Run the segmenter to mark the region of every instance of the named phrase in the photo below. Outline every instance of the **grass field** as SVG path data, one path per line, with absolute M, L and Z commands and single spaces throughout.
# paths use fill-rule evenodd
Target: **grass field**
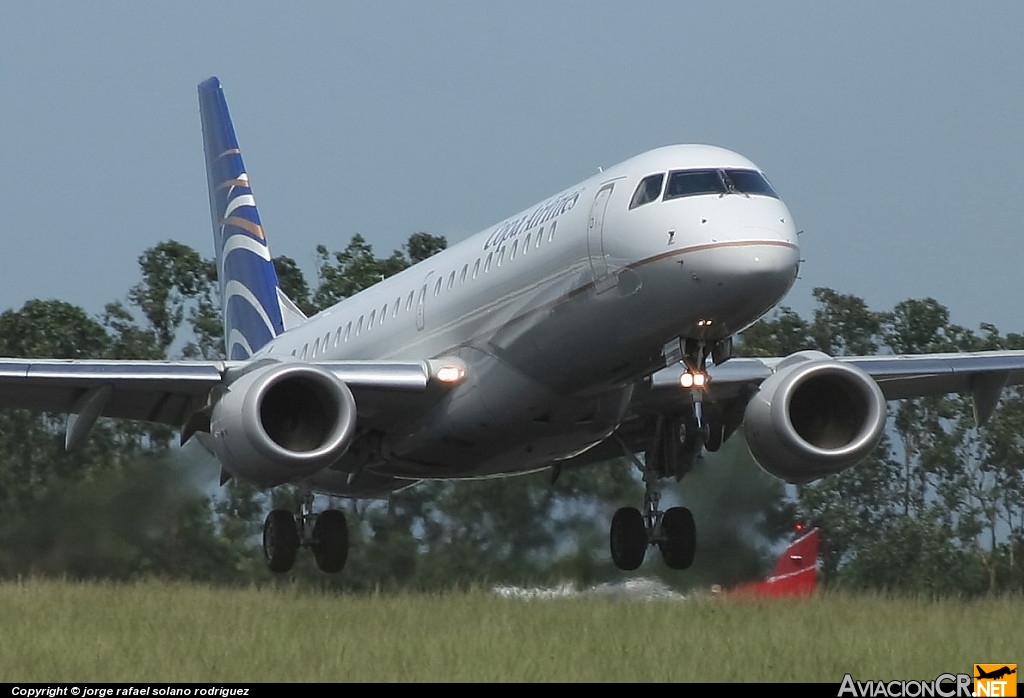
M 152 581 L 129 584 L 32 581 L 0 583 L 0 681 L 36 682 L 495 681 L 818 681 L 839 683 L 846 672 L 856 679 L 933 679 L 940 673 L 968 673 L 974 663 L 1024 663 L 1024 648 L 1019 629 L 1024 623 L 1024 597 L 937 601 L 829 594 L 802 601 L 748 602 L 713 599 L 679 601 L 579 597 L 529 600 L 504 598 L 488 593 L 342 595 L 283 589 L 233 589 Z

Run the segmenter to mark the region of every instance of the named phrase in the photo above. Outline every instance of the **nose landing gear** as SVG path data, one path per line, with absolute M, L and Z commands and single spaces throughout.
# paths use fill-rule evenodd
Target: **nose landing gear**
M 688 367 L 680 382 L 691 398 L 691 408 L 680 414 L 671 415 L 659 414 L 654 419 L 653 435 L 642 461 L 620 440 L 624 451 L 642 473 L 645 486 L 643 513 L 632 507 L 619 508 L 613 517 L 610 532 L 610 548 L 613 561 L 620 570 L 635 570 L 642 564 L 648 546 L 657 544 L 667 568 L 680 570 L 689 568 L 693 564 L 696 548 L 696 530 L 692 512 L 686 507 L 677 506 L 661 512 L 658 482 L 667 477 L 681 478 L 693 467 L 695 460 L 702 450 L 717 451 L 722 444 L 724 432 L 722 420 L 713 403 L 705 404 L 703 398 L 707 379 L 706 366 L 709 355 L 704 340 L 680 340 L 666 349 L 666 362 L 679 361 Z M 716 342 L 711 348 L 710 355 L 715 364 L 724 363 L 732 354 L 732 339 Z

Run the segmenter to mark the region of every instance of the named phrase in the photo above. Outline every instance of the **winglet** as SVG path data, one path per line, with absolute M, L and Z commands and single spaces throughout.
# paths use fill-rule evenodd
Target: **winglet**
M 238 360 L 247 358 L 285 330 L 279 296 L 278 281 L 220 82 L 215 76 L 199 84 L 198 89 L 218 274 L 220 285 L 226 352 L 229 359 Z

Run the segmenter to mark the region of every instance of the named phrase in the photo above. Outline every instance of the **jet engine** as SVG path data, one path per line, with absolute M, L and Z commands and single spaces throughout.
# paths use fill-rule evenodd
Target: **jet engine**
M 345 453 L 354 438 L 356 423 L 356 403 L 349 388 L 334 374 L 316 366 L 302 363 L 277 363 L 250 371 L 231 383 L 212 409 L 211 422 L 212 447 L 226 471 L 263 487 L 269 487 L 308 476 L 331 465 Z
M 880 440 L 886 420 L 885 399 L 875 381 L 861 369 L 834 359 L 821 352 L 798 352 L 785 359 L 771 376 L 765 380 L 746 407 L 744 420 L 746 437 L 750 453 L 765 470 L 789 482 L 796 483 L 808 482 L 850 467 L 870 454 Z

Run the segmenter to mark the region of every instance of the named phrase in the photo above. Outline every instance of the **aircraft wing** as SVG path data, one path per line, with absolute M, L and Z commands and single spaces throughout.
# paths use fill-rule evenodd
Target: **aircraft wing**
M 225 362 L 191 362 L 25 359 L 0 358 L 0 407 L 69 414 L 78 413 L 84 406 L 83 397 L 107 392 L 98 416 L 125 418 L 181 426 L 193 405 L 202 406 L 213 387 L 221 383 L 226 367 Z
M 67 414 L 79 417 L 68 421 L 68 448 L 78 445 L 98 416 L 123 418 L 183 427 L 192 415 L 206 406 L 212 391 L 229 386 L 235 379 L 260 366 L 261 361 L 160 361 L 72 360 L 4 358 L 0 360 L 0 407 Z M 422 407 L 422 401 L 434 399 L 438 373 L 442 368 L 451 367 L 452 362 L 418 361 L 341 361 L 311 364 L 332 373 L 348 386 L 355 398 L 361 423 L 371 425 L 388 413 Z
M 704 432 L 706 450 L 715 450 L 741 426 L 751 454 L 765 470 L 790 482 L 807 482 L 852 466 L 872 453 L 885 429 L 888 400 L 958 393 L 972 396 L 976 423 L 982 425 L 992 414 L 1006 385 L 1024 385 L 1024 351 L 1004 351 L 910 355 L 831 357 L 818 351 L 801 351 L 786 357 L 758 358 L 734 358 L 708 370 L 709 381 L 701 394 L 682 387 L 681 379 L 688 369 L 681 363 L 664 368 L 635 387 L 629 413 L 618 430 L 619 443 L 634 451 L 645 450 L 667 435 L 666 447 L 694 455 L 691 438 L 698 423 Z M 678 457 L 679 467 L 685 470 L 688 457 Z M 614 457 L 614 453 L 605 451 L 595 455 Z
M 954 393 L 971 394 L 978 403 L 994 403 L 1004 386 L 1024 384 L 1024 351 L 991 351 L 991 352 L 831 357 L 815 352 L 802 352 L 793 356 L 805 355 L 810 360 L 829 360 L 859 368 L 876 382 L 886 400 L 939 395 Z M 728 400 L 755 390 L 760 383 L 788 364 L 792 357 L 769 357 L 765 358 L 735 358 L 709 369 L 709 396 L 714 400 Z M 649 393 L 641 393 L 641 403 L 663 406 L 666 400 L 674 400 L 673 394 L 678 395 L 681 375 L 687 370 L 681 363 L 657 371 L 652 377 Z

